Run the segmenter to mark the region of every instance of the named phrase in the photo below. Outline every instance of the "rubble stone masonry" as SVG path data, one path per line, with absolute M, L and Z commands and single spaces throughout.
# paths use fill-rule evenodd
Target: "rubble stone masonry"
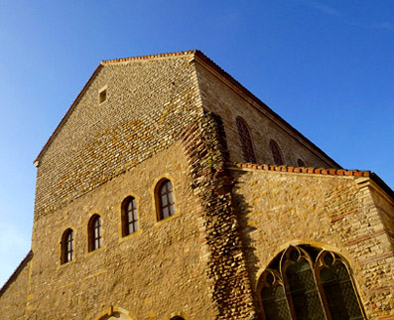
M 310 244 L 337 252 L 349 262 L 362 307 L 368 319 L 394 319 L 393 288 L 394 209 L 392 191 L 375 177 L 344 170 L 336 163 L 199 51 L 176 53 L 105 61 L 100 64 L 36 159 L 37 177 L 32 250 L 0 291 L 0 319 L 14 320 L 93 319 L 169 320 L 176 315 L 188 320 L 260 320 L 257 286 L 259 277 L 274 257 L 289 245 Z M 163 177 L 172 181 L 176 214 L 164 220 L 158 219 L 155 189 Z M 249 129 L 258 162 L 265 165 L 237 164 L 244 161 L 235 120 L 239 116 L 244 119 Z M 127 236 L 122 235 L 121 203 L 129 196 L 136 197 L 139 231 Z M 88 251 L 88 221 L 95 214 L 101 215 L 104 247 L 92 252 Z M 62 234 L 69 228 L 73 229 L 75 249 L 73 261 L 61 263 Z M 285 160 L 285 166 L 274 167 L 269 140 L 274 139 L 281 147 Z M 294 168 L 298 159 L 303 160 L 309 168 Z M 330 172 L 341 172 L 341 177 Z
M 346 258 L 350 264 L 360 297 L 368 319 L 393 319 L 393 276 L 394 254 L 381 216 L 373 200 L 373 191 L 368 187 L 359 187 L 359 179 L 368 180 L 370 179 L 341 176 L 335 176 L 300 173 L 277 172 L 233 167 L 232 171 L 235 179 L 234 194 L 237 206 L 243 241 L 246 247 L 246 256 L 252 282 L 256 289 L 259 276 L 278 253 L 290 245 L 309 244 L 337 252 Z M 393 207 L 385 200 L 381 199 L 390 213 L 392 224 Z

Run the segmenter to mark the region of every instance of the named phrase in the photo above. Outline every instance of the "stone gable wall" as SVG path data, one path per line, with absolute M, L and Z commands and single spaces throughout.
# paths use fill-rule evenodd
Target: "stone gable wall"
M 156 59 L 145 61 L 135 61 L 131 63 L 117 63 L 104 65 L 87 88 L 66 121 L 41 157 L 37 174 L 35 214 L 36 219 L 45 214 L 49 213 L 108 181 L 169 146 L 173 143 L 173 134 L 179 131 L 191 121 L 197 118 L 200 111 L 196 106 L 200 103 L 194 69 L 189 63 L 190 55 L 178 58 Z M 99 104 L 99 91 L 103 88 L 107 88 L 107 101 Z
M 205 108 L 219 115 L 223 120 L 225 131 L 228 141 L 232 141 L 228 144 L 231 161 L 236 162 L 244 162 L 239 136 L 236 124 L 236 118 L 239 116 L 245 120 L 250 130 L 258 163 L 263 164 L 274 164 L 274 162 L 269 144 L 270 140 L 273 139 L 279 144 L 284 157 L 284 164 L 291 166 L 297 166 L 297 158 L 302 159 L 307 166 L 330 168 L 337 167 L 329 158 L 322 159 L 318 157 L 311 150 L 307 148 L 282 128 L 277 125 L 274 121 L 258 110 L 238 93 L 232 89 L 205 67 L 199 63 L 196 63 L 196 67 L 199 85 L 201 92 L 202 102 Z
M 393 252 L 382 222 L 377 212 L 369 191 L 360 189 L 354 178 L 324 176 L 292 173 L 270 172 L 255 170 L 235 170 L 233 172 L 236 183 L 234 190 L 248 265 L 253 283 L 257 286 L 258 278 L 275 256 L 290 244 L 310 244 L 337 252 L 344 256 L 351 265 L 358 291 L 368 319 L 387 319 L 384 317 L 392 313 L 392 298 L 391 289 Z
M 370 187 L 369 189 L 374 204 L 372 207 L 379 216 L 385 228 L 388 237 L 391 243 L 393 249 L 394 251 L 394 200 L 388 197 L 380 192 L 375 188 Z M 394 260 L 393 263 L 394 266 Z
M 29 272 L 31 257 L 27 256 L 22 263 L 23 265 L 19 267 L 21 270 L 16 270 L 16 274 L 13 275 L 14 278 L 9 280 L 6 284 L 5 292 L 4 290 L 0 296 L 0 319 L 8 319 L 19 320 L 26 319 L 25 317 L 28 287 L 29 281 Z

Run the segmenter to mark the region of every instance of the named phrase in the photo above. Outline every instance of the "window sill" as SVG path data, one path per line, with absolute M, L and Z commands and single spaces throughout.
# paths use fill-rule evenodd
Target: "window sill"
M 154 226 L 158 226 L 162 224 L 172 220 L 180 217 L 180 214 L 179 213 L 175 213 L 175 214 L 162 220 L 156 221 L 154 225 Z
M 134 237 L 141 235 L 142 231 L 141 229 L 137 231 L 128 235 L 120 237 L 118 240 L 118 244 L 119 243 L 129 240 Z
M 89 252 L 85 254 L 85 258 L 87 258 L 95 254 L 95 253 L 103 251 L 104 248 L 105 250 L 105 246 L 102 247 L 98 249 L 92 250 L 94 251 L 89 251 Z
M 57 269 L 59 270 L 60 269 L 64 268 L 73 264 L 76 263 L 76 259 L 74 259 L 72 260 L 67 262 L 61 263 L 60 264 Z

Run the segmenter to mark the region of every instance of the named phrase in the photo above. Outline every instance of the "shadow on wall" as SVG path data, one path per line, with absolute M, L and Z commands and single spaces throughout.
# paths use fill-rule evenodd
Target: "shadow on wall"
M 127 316 L 120 313 L 114 313 L 113 315 L 107 316 L 104 317 L 99 320 L 130 320 L 132 319 Z
M 235 208 L 240 228 L 240 236 L 242 241 L 243 249 L 245 255 L 247 270 L 248 270 L 251 287 L 252 287 L 253 297 L 257 307 L 257 296 L 255 290 L 255 286 L 257 282 L 258 264 L 259 259 L 255 254 L 256 249 L 255 248 L 254 241 L 251 237 L 250 234 L 258 228 L 249 225 L 249 219 L 248 215 L 253 211 L 253 207 L 247 202 L 243 194 L 238 192 L 239 188 L 239 182 L 235 180 L 235 184 L 233 188 L 233 195 Z M 241 171 L 236 174 L 239 176 L 247 173 Z

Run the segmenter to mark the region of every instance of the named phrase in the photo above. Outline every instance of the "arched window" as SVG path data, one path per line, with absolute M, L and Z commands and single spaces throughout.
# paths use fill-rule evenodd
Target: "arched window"
M 171 320 L 183 320 L 185 319 L 179 316 L 175 316 L 170 319 Z
M 174 200 L 173 193 L 173 187 L 171 181 L 167 179 L 163 179 L 165 180 L 160 181 L 156 188 L 156 193 L 158 209 L 158 220 L 162 220 L 167 218 L 175 214 Z
M 270 140 L 270 147 L 274 161 L 275 165 L 282 165 L 284 164 L 283 157 L 282 153 L 278 144 L 274 140 Z
M 89 237 L 88 241 L 89 251 L 93 251 L 98 249 L 102 247 L 103 240 L 102 237 L 102 221 L 99 215 L 95 214 L 96 215 L 93 215 L 89 222 L 88 227 L 88 237 Z
M 249 130 L 246 123 L 242 118 L 238 117 L 236 119 L 236 124 L 237 126 L 242 148 L 243 156 L 246 162 L 250 162 L 255 163 L 257 162 L 253 145 Z
M 62 263 L 66 263 L 72 261 L 74 258 L 74 237 L 73 230 L 71 229 L 67 229 L 63 234 L 61 244 L 61 261 Z
M 305 245 L 291 246 L 275 258 L 261 276 L 259 282 L 259 302 L 264 320 L 318 319 L 341 320 L 359 320 L 364 319 L 363 312 L 352 280 L 349 273 L 349 268 L 345 260 L 336 253 Z
M 137 207 L 137 203 L 135 198 L 131 196 L 129 196 L 123 201 L 122 206 L 122 235 L 125 236 L 129 235 L 137 231 L 138 231 L 138 224 Z
M 306 166 L 303 160 L 299 158 L 297 161 L 297 166 L 300 167 L 306 167 Z

